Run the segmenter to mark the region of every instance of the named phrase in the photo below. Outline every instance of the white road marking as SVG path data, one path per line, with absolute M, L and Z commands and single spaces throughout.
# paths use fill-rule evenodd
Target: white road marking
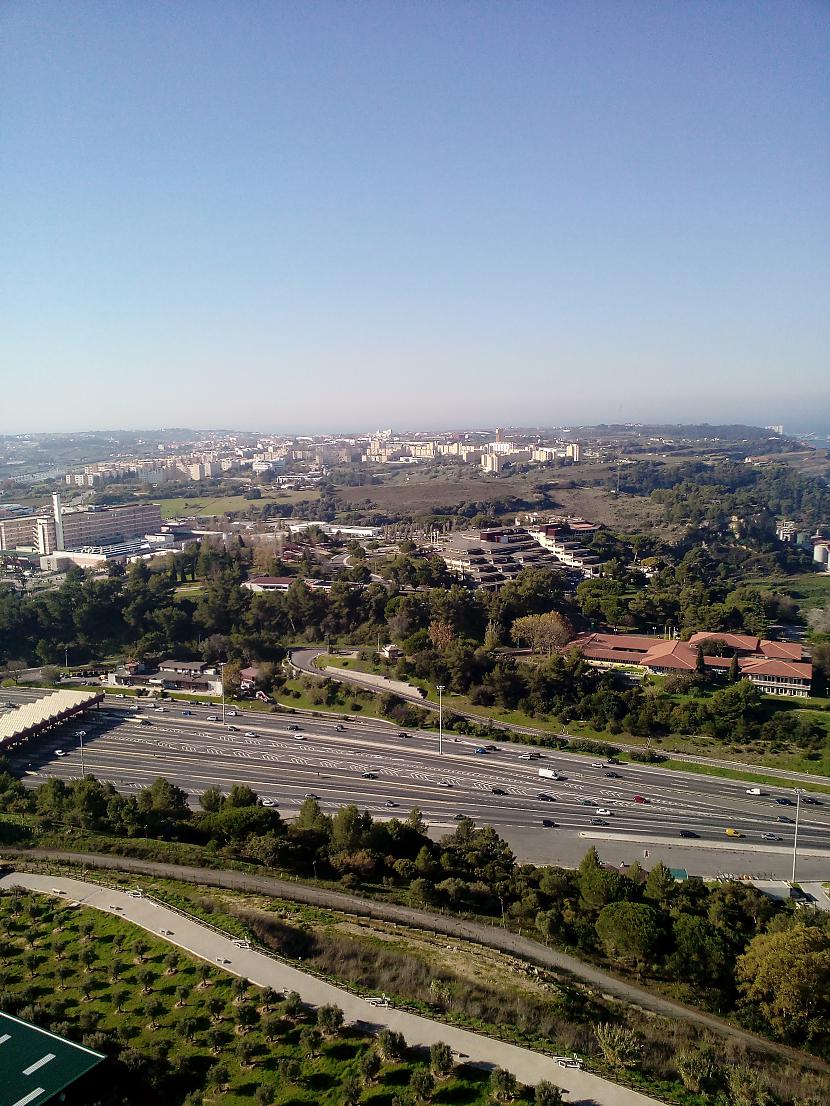
M 55 1058 L 55 1054 L 51 1053 L 47 1053 L 37 1061 L 32 1064 L 27 1068 L 23 1070 L 22 1075 L 29 1076 L 47 1064 Z
M 28 1094 L 18 1100 L 11 1106 L 26 1106 L 30 1103 L 35 1101 L 39 1096 L 45 1093 L 45 1089 L 41 1087 L 38 1087 Z

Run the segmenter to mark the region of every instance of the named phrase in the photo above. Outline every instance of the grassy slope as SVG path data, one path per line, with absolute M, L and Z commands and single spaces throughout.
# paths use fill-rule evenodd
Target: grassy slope
M 278 494 L 264 494 L 260 500 L 250 501 L 243 495 L 211 497 L 182 497 L 164 498 L 154 497 L 153 501 L 159 503 L 163 520 L 185 514 L 196 514 L 204 516 L 218 515 L 231 511 L 244 511 L 255 505 L 269 502 L 291 504 L 305 500 L 312 501 L 319 498 L 319 491 L 315 489 L 298 491 L 288 491 Z
M 0 929 L 7 935 L 4 991 L 56 1011 L 56 1021 L 67 1023 L 69 1039 L 82 1039 L 82 1018 L 104 1034 L 123 1033 L 131 1048 L 150 1056 L 167 1046 L 171 1057 L 190 1057 L 194 1070 L 180 1096 L 170 1099 L 170 1106 L 184 1098 L 184 1092 L 211 1086 L 209 1068 L 218 1060 L 227 1065 L 229 1076 L 226 1092 L 212 1092 L 229 1106 L 250 1105 L 261 1082 L 273 1088 L 275 1104 L 338 1106 L 342 1101 L 340 1086 L 346 1073 L 355 1070 L 360 1054 L 374 1043 L 372 1036 L 346 1028 L 336 1039 L 322 1043 L 319 1056 L 309 1059 L 299 1047 L 299 1035 L 304 1024 L 313 1024 L 313 1013 L 306 1011 L 298 1019 L 280 1018 L 274 1040 L 265 1040 L 259 1015 L 255 1026 L 243 1035 L 255 1046 L 253 1064 L 244 1067 L 235 1051 L 242 1037 L 236 1026 L 238 1007 L 234 1002 L 234 978 L 207 965 L 205 984 L 200 984 L 200 961 L 175 950 L 170 965 L 165 962 L 172 948 L 124 921 L 92 910 L 62 906 L 53 911 L 53 903 L 37 896 L 18 919 L 13 918 L 14 895 L 0 895 Z M 407 1084 L 412 1063 L 385 1064 L 374 1086 L 364 1093 L 363 1102 L 388 1106 L 392 1091 Z M 488 1101 L 480 1073 L 463 1072 L 443 1085 L 451 1101 L 472 1106 Z M 298 1061 L 301 1076 L 294 1085 L 279 1077 L 277 1066 L 284 1058 Z M 157 999 L 162 1009 L 152 1027 L 146 1006 L 149 999 Z M 225 1035 L 219 1051 L 214 1053 L 209 1033 L 217 1029 Z M 261 1009 L 262 990 L 249 985 L 249 1001 Z M 134 945 L 141 939 L 148 947 L 145 963 L 139 963 Z M 214 997 L 222 1003 L 221 1011 L 213 1018 L 205 1006 Z M 189 990 L 184 1006 L 176 1007 L 176 988 Z M 113 992 L 125 992 L 121 1013 L 115 1010 Z M 88 969 L 80 958 L 88 951 L 95 957 Z M 182 1028 L 191 1021 L 192 1041 L 187 1040 Z M 140 972 L 150 971 L 153 978 L 142 984 Z M 55 944 L 67 945 L 59 961 Z M 81 934 L 85 923 L 92 927 L 88 938 Z M 136 1106 L 142 1103 L 139 1089 Z

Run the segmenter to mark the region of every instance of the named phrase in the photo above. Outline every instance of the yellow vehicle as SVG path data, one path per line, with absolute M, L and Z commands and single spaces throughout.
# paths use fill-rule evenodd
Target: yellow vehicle
M 726 835 L 732 837 L 739 838 L 743 838 L 744 834 L 736 829 L 734 828 L 730 827 L 725 830 Z

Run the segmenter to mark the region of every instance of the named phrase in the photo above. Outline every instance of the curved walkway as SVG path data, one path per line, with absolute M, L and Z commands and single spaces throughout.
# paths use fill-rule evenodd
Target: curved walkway
M 242 948 L 232 939 L 157 902 L 71 878 L 15 872 L 0 878 L 0 886 L 8 889 L 17 886 L 61 897 L 117 915 L 229 972 L 278 991 L 295 990 L 308 1005 L 319 1006 L 332 1002 L 342 1009 L 347 1021 L 359 1023 L 376 1031 L 386 1027 L 401 1033 L 411 1047 L 427 1047 L 436 1042 L 446 1042 L 464 1061 L 489 1068 L 500 1067 L 511 1070 L 522 1083 L 533 1085 L 546 1078 L 570 1094 L 569 1106 L 661 1106 L 659 1101 L 584 1071 L 561 1067 L 554 1059 L 536 1052 L 389 1007 L 381 1007 L 258 951 Z
M 658 995 L 628 982 L 563 951 L 548 947 L 499 927 L 443 914 L 362 898 L 358 896 L 293 881 L 235 871 L 185 866 L 105 854 L 82 853 L 45 849 L 16 849 L 5 847 L 2 854 L 33 860 L 52 860 L 236 890 L 248 891 L 444 934 L 498 950 L 544 968 L 564 973 L 592 986 L 602 993 L 665 1017 L 684 1020 L 721 1035 L 726 1035 L 755 1051 L 771 1053 L 814 1070 L 826 1071 L 828 1066 L 822 1061 L 787 1046 L 750 1033 L 715 1016 Z

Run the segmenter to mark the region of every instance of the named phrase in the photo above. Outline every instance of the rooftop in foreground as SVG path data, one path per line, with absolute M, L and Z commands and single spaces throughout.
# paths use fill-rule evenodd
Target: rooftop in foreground
M 0 1011 L 0 1106 L 41 1106 L 102 1061 L 103 1055 Z

